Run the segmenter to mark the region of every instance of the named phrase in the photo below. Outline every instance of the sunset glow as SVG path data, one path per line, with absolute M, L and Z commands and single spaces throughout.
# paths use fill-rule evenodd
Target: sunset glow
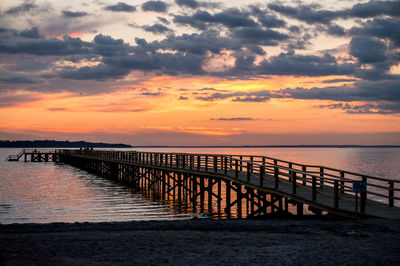
M 118 142 L 136 145 L 240 145 L 325 144 L 400 145 L 400 51 L 399 30 L 400 5 L 398 1 L 328 1 L 324 2 L 304 1 L 300 4 L 296 1 L 231 1 L 209 2 L 191 0 L 147 2 L 163 2 L 165 9 L 156 4 L 152 10 L 145 10 L 142 6 L 146 1 L 124 1 L 124 5 L 117 5 L 113 2 L 50 1 L 1 1 L 0 36 L 0 139 L 57 139 Z

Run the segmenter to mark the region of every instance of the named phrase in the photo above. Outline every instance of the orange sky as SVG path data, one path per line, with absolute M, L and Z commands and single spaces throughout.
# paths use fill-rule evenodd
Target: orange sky
M 187 20 L 200 18 L 198 10 L 168 2 L 167 11 L 144 12 L 136 1 L 126 1 L 127 6 L 134 5 L 136 11 L 124 12 L 110 12 L 104 4 L 83 5 L 74 0 L 68 6 L 56 0 L 46 12 L 44 2 L 38 0 L 33 7 L 28 8 L 22 3 L 3 6 L 3 17 L 0 24 L 8 38 L 0 42 L 0 138 L 7 139 L 35 138 L 122 142 L 137 145 L 208 145 L 341 144 L 400 144 L 400 110 L 395 87 L 399 74 L 400 64 L 394 55 L 400 51 L 391 35 L 384 37 L 355 35 L 356 29 L 360 32 L 376 19 L 392 19 L 390 11 L 385 11 L 369 17 L 358 15 L 357 2 L 334 5 L 331 0 L 319 7 L 291 2 L 287 5 L 260 3 L 255 5 L 260 11 L 242 1 L 224 2 L 216 9 L 205 6 L 199 9 L 214 16 L 213 20 L 199 20 L 204 26 L 183 25 L 176 21 L 185 14 Z M 280 42 L 269 42 L 247 35 L 245 45 L 240 36 L 251 33 L 258 26 L 256 33 L 275 38 Z M 382 53 L 381 58 L 373 58 L 362 50 L 366 47 L 371 47 Z M 380 78 L 373 79 L 365 73 L 385 69 Z M 314 13 L 313 21 L 301 15 L 303 9 Z M 299 14 L 285 13 L 280 10 L 296 7 Z M 147 30 L 153 22 L 163 33 Z M 351 10 L 351 16 L 341 17 L 339 10 Z M 328 21 L 319 15 L 323 10 L 333 17 Z M 267 16 L 280 26 L 263 24 Z M 196 60 L 202 60 L 200 69 L 187 69 L 196 64 Z M 210 48 L 208 42 L 201 43 L 203 36 L 210 36 Z M 373 2 L 365 2 L 363 8 L 373 7 Z M 14 48 L 26 43 L 25 51 Z M 51 44 L 50 48 L 39 50 L 39 46 Z M 234 15 L 234 22 L 222 19 Z M 170 65 L 164 65 L 162 60 L 171 60 Z M 103 71 L 104 77 L 98 75 L 96 71 Z M 345 33 L 333 33 L 333 28 Z M 190 59 L 194 63 L 185 65 Z M 214 50 L 215 45 L 223 48 Z M 373 95 L 381 89 L 381 94 Z

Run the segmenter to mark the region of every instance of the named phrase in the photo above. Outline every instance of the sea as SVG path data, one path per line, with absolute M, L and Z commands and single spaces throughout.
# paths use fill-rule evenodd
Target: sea
M 80 222 L 107 222 L 190 219 L 194 217 L 201 218 L 207 218 L 207 214 L 184 212 L 182 208 L 169 201 L 154 200 L 147 197 L 140 192 L 87 172 L 62 163 L 44 162 L 40 163 L 24 162 L 13 162 L 5 161 L 8 155 L 20 153 L 21 148 L 0 148 L 0 224 L 25 223 Z M 326 166 L 350 171 L 372 176 L 381 177 L 400 181 L 400 148 L 368 148 L 364 147 L 350 148 L 246 148 L 141 148 L 117 149 L 124 150 L 171 152 L 200 153 L 248 155 L 262 155 L 299 163 Z

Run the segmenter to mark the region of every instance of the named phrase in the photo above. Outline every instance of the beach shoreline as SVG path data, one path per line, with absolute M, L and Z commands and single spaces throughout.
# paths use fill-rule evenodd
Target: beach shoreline
M 203 264 L 212 265 L 240 265 L 244 264 L 261 265 L 274 265 L 281 264 L 290 265 L 323 264 L 374 265 L 378 264 L 396 265 L 400 259 L 400 221 L 384 219 L 343 220 L 313 219 L 295 219 L 241 220 L 221 220 L 199 219 L 172 221 L 86 223 L 15 224 L 0 225 L 0 259 L 4 265 L 148 265 L 156 264 L 171 265 Z

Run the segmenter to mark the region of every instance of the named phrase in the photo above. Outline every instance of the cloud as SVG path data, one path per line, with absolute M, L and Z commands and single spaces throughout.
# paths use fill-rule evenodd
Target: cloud
M 182 96 L 181 96 L 177 99 L 180 100 L 188 100 L 188 97 Z
M 385 44 L 381 41 L 372 39 L 367 37 L 353 37 L 350 43 L 350 54 L 357 58 L 360 63 L 375 63 L 382 62 L 386 60 L 386 48 Z
M 395 45 L 400 48 L 400 27 L 397 26 L 400 24 L 400 18 L 374 18 L 376 19 L 366 21 L 361 23 L 361 27 L 352 27 L 350 32 L 353 36 L 359 36 L 374 37 L 386 39 L 390 40 Z
M 354 74 L 356 69 L 355 65 L 346 63 L 339 64 L 333 56 L 327 53 L 323 56 L 305 55 L 296 55 L 294 52 L 280 53 L 279 55 L 270 57 L 269 60 L 263 60 L 258 66 L 253 69 L 253 72 L 266 75 L 284 75 L 307 76 L 317 76 L 340 75 L 350 75 Z
M 161 1 L 153 0 L 149 1 L 148 1 L 142 4 L 142 10 L 145 11 L 151 11 L 155 12 L 164 13 L 167 11 L 168 7 L 169 6 L 165 3 Z
M 81 54 L 85 54 L 89 53 L 89 48 L 93 45 L 83 41 L 79 38 L 73 38 L 69 36 L 64 36 L 63 40 L 55 39 L 44 39 L 28 41 L 18 42 L 12 42 L 8 43 L 0 41 L 0 53 L 15 54 L 23 53 L 24 54 L 29 54 L 45 56 L 48 55 L 64 55 Z
M 241 28 L 237 29 L 231 30 L 234 37 L 253 44 L 272 46 L 276 46 L 280 43 L 278 42 L 285 40 L 289 38 L 288 35 L 280 33 L 280 32 L 268 29 L 254 28 Z
M 253 15 L 256 16 L 258 21 L 264 26 L 268 28 L 278 28 L 285 27 L 287 23 L 283 20 L 282 19 L 278 19 L 275 15 L 269 14 L 271 13 L 267 10 L 262 10 L 259 8 L 255 6 L 251 6 L 250 8 Z
M 0 82 L 10 84 L 34 84 L 39 82 L 37 81 L 32 79 L 25 76 L 10 76 L 8 77 L 0 77 Z
M 19 32 L 18 36 L 25 37 L 25 38 L 40 39 L 42 37 L 39 33 L 39 31 L 37 27 L 32 27 L 31 29 L 20 31 L 22 32 Z
M 323 83 L 334 83 L 349 82 L 354 82 L 359 80 L 356 79 L 331 79 L 327 80 L 324 80 Z
M 175 2 L 177 5 L 186 7 L 194 9 L 199 7 L 200 5 L 200 3 L 194 0 L 175 0 Z
M 258 120 L 253 118 L 247 117 L 235 117 L 227 118 L 221 117 L 223 118 L 213 118 L 210 120 L 225 121 L 247 121 Z
M 274 97 L 290 98 L 297 99 L 308 99 L 329 100 L 349 102 L 354 101 L 379 101 L 400 102 L 400 91 L 398 88 L 398 80 L 389 80 L 387 81 L 363 81 L 357 82 L 352 85 L 346 86 L 315 87 L 308 89 L 300 87 L 283 89 L 275 93 Z
M 65 79 L 84 80 L 94 80 L 105 81 L 111 79 L 117 79 L 122 78 L 129 73 L 128 69 L 119 68 L 102 64 L 91 67 L 87 66 L 71 70 L 64 70 L 59 73 L 59 76 Z
M 150 26 L 146 25 L 141 27 L 145 30 L 145 31 L 154 33 L 155 34 L 162 34 L 167 32 L 171 32 L 173 31 L 169 28 L 161 24 L 157 23 Z
M 254 27 L 258 26 L 256 22 L 250 18 L 250 12 L 242 11 L 236 8 L 229 8 L 215 14 L 211 14 L 207 11 L 202 10 L 196 11 L 193 15 L 187 16 L 182 16 L 178 15 L 174 16 L 174 22 L 180 24 L 189 25 L 195 28 L 201 29 L 205 29 L 207 24 L 218 24 L 223 25 L 228 28 L 247 27 Z
M 400 17 L 400 2 L 396 1 L 369 1 L 371 2 L 357 4 L 353 5 L 350 9 L 346 9 L 334 11 L 328 10 L 319 10 L 319 5 L 306 5 L 288 6 L 274 3 L 272 4 L 268 4 L 268 8 L 285 16 L 299 20 L 311 24 L 330 24 L 334 19 L 362 18 L 366 18 L 386 15 L 389 16 Z
M 13 7 L 7 10 L 5 13 L 11 15 L 21 15 L 31 11 L 39 8 L 32 0 L 23 1 L 25 2 L 21 4 L 21 5 Z
M 398 1 L 372 1 L 365 3 L 355 4 L 348 13 L 349 13 L 349 15 L 354 17 L 365 18 L 378 16 L 382 15 L 395 16 L 397 17 L 400 16 L 400 2 Z
M 382 102 L 384 103 L 366 104 L 361 104 L 361 105 L 345 103 L 341 103 L 325 105 L 320 105 L 316 107 L 322 108 L 335 109 L 339 109 L 343 110 L 347 113 L 352 114 L 399 114 L 400 112 L 400 103 L 392 103 Z
M 62 11 L 63 16 L 71 18 L 83 17 L 89 15 L 87 12 L 81 12 L 77 11 L 79 12 L 67 11 Z
M 0 108 L 5 108 L 19 105 L 25 103 L 32 102 L 40 100 L 40 97 L 29 95 L 10 95 L 6 96 L 0 96 Z
M 327 10 L 316 10 L 315 5 L 299 5 L 296 7 L 287 6 L 279 4 L 268 4 L 268 8 L 281 14 L 289 17 L 297 19 L 301 21 L 304 21 L 309 24 L 313 24 L 317 23 L 328 24 L 334 19 L 338 17 L 338 15 L 336 12 Z
M 134 12 L 136 11 L 136 7 L 122 2 L 118 2 L 117 4 L 113 5 L 106 6 L 104 9 L 109 11 L 118 12 Z
M 196 97 L 197 100 L 204 101 L 212 101 L 230 99 L 231 101 L 238 102 L 265 102 L 269 100 L 271 95 L 271 92 L 267 90 L 260 90 L 262 91 L 246 92 L 221 92 L 211 93 L 211 94 L 207 92 Z

